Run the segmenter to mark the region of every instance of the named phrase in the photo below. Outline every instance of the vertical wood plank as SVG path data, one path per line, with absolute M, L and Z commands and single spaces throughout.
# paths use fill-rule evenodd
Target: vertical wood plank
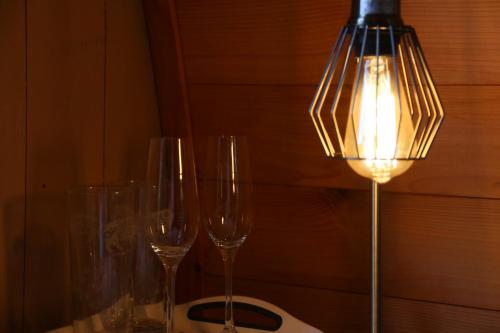
M 140 0 L 107 0 L 106 39 L 106 88 L 105 133 L 105 167 L 104 171 L 106 181 L 112 181 L 128 179 L 145 179 L 145 175 L 149 141 L 151 137 L 159 136 L 160 130 L 154 79 L 143 10 Z
M 162 131 L 164 135 L 173 136 L 191 136 L 190 116 L 188 106 L 188 100 L 180 38 L 177 20 L 176 4 L 174 0 L 143 0 L 143 5 L 147 23 L 156 85 L 157 94 L 161 120 Z
M 27 58 L 28 71 L 27 154 L 27 239 L 25 295 L 25 331 L 38 332 L 51 329 L 70 322 L 70 290 L 66 190 L 78 184 L 98 183 L 102 182 L 104 83 L 104 2 L 100 0 L 51 1 L 39 0 L 29 0 L 27 10 L 27 35 L 28 39 Z
M 2 126 L 0 138 L 0 154 L 2 158 L 2 172 L 0 172 L 0 203 L 1 207 L 0 222 L 0 332 L 18 332 L 22 330 L 23 301 L 25 204 L 24 190 L 25 186 L 25 155 L 26 91 L 25 87 L 26 75 L 25 1 L 2 1 L 0 5 L 0 47 L 2 51 L 0 57 L 0 72 L 2 76 L 0 83 L 0 122 Z
M 154 72 L 162 135 L 166 136 L 191 137 L 192 132 L 190 112 L 188 104 L 188 93 L 185 79 L 183 59 L 177 17 L 176 5 L 174 0 L 142 0 L 143 6 L 148 29 L 148 33 Z M 203 249 L 202 242 L 196 241 L 189 253 L 182 261 L 177 276 L 177 302 L 183 302 L 197 298 L 201 292 L 201 285 L 200 258 Z

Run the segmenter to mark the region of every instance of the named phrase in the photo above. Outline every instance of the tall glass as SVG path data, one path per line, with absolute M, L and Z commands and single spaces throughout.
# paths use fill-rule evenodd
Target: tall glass
M 162 265 L 158 257 L 151 248 L 149 240 L 146 234 L 144 226 L 146 195 L 146 186 L 144 181 L 132 180 L 116 182 L 117 186 L 128 186 L 134 191 L 135 203 L 136 246 L 134 260 L 134 275 L 133 279 L 134 293 L 133 332 L 138 333 L 146 332 L 151 333 L 163 332 L 164 328 L 164 317 L 162 313 L 163 290 L 164 286 Z
M 146 184 L 146 206 L 145 217 L 146 233 L 150 241 L 151 246 L 163 264 L 165 271 L 165 305 L 166 333 L 174 333 L 175 278 L 177 267 L 192 245 L 197 235 L 199 220 L 199 205 L 192 147 L 188 140 L 183 138 L 171 138 L 163 137 L 150 140 L 150 144 Z
M 85 187 L 69 191 L 71 258 L 72 281 L 74 320 L 73 325 L 75 333 L 89 333 L 100 332 L 127 333 L 132 331 L 133 292 L 132 280 L 133 272 L 133 259 L 135 242 L 134 207 L 134 192 L 128 187 Z
M 252 184 L 250 172 L 250 165 L 247 141 L 244 137 L 226 136 L 208 138 L 207 156 L 205 163 L 202 196 L 203 211 L 205 225 L 211 239 L 220 251 L 225 267 L 225 326 L 222 333 L 236 333 L 233 317 L 232 294 L 232 268 L 236 253 L 247 237 L 250 232 L 252 224 Z

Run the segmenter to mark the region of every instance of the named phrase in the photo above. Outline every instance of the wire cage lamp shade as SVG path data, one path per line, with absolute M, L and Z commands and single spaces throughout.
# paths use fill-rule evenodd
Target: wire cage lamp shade
M 415 160 L 424 159 L 427 155 L 444 117 L 443 109 L 420 44 L 413 28 L 402 23 L 399 0 L 352 0 L 352 12 L 347 24 L 341 30 L 333 49 L 315 95 L 309 108 L 309 112 L 327 157 L 342 157 L 356 173 L 372 180 L 371 249 L 371 333 L 379 333 L 381 329 L 381 293 L 379 199 L 378 184 L 385 183 L 408 170 Z
M 350 166 L 360 175 L 375 180 L 379 183 L 384 183 L 406 171 L 414 161 L 425 158 L 428 153 L 444 117 L 443 109 L 415 31 L 412 27 L 404 25 L 399 15 L 399 1 L 353 0 L 353 14 L 347 25 L 342 28 L 333 49 L 315 95 L 309 108 L 309 112 L 325 152 L 327 156 L 347 159 Z

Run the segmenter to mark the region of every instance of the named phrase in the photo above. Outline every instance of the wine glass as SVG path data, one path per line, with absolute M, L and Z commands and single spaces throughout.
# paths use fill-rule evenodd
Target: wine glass
M 251 229 L 252 223 L 251 197 L 252 193 L 252 184 L 250 176 L 250 167 L 247 140 L 243 137 L 229 136 L 221 136 L 208 139 L 207 155 L 205 163 L 202 196 L 204 222 L 209 235 L 212 240 L 221 253 L 225 268 L 225 326 L 222 332 L 227 333 L 237 332 L 233 318 L 232 293 L 232 268 L 236 253 L 247 237 Z
M 199 212 L 194 159 L 191 145 L 187 139 L 162 137 L 151 140 L 150 144 L 146 184 L 146 197 L 145 218 L 146 232 L 153 250 L 158 256 L 162 263 L 165 270 L 165 333 L 174 333 L 175 281 L 176 271 L 179 264 L 192 245 L 197 235 L 199 218 Z

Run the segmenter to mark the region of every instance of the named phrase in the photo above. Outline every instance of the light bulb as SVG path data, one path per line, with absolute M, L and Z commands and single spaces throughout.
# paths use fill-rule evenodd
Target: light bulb
M 394 66 L 394 62 L 392 56 L 367 56 L 358 59 L 359 77 L 359 83 L 354 85 L 351 101 L 352 116 L 348 120 L 345 141 L 347 149 L 357 153 L 359 160 L 347 160 L 350 167 L 361 176 L 373 179 L 379 183 L 386 183 L 392 178 L 403 173 L 412 165 L 413 161 L 407 160 L 402 160 L 410 147 L 414 132 L 413 125 L 403 89 L 401 78 Z

